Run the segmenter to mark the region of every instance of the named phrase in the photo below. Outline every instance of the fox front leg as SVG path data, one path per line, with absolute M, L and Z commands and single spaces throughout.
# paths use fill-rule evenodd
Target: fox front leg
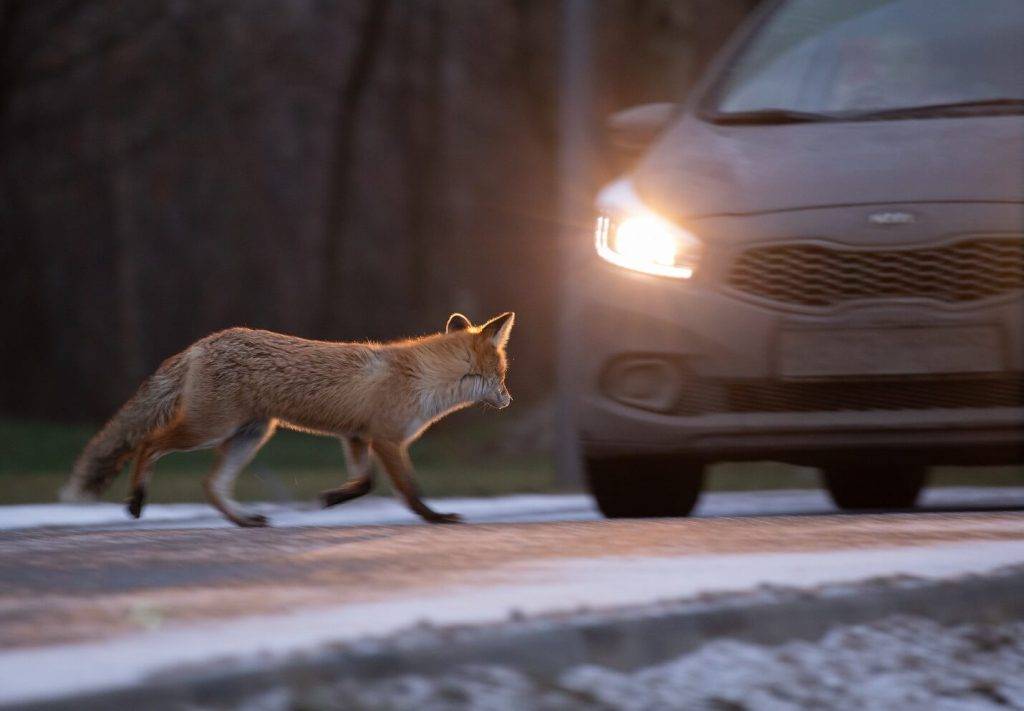
M 339 487 L 321 492 L 318 497 L 324 508 L 331 507 L 368 494 L 373 488 L 374 481 L 369 443 L 365 440 L 357 437 L 347 437 L 342 440 L 345 453 L 349 479 L 346 483 Z
M 429 523 L 458 523 L 462 521 L 459 515 L 452 513 L 440 513 L 433 510 L 422 501 L 418 488 L 412 476 L 414 470 L 405 445 L 375 441 L 370 446 L 380 461 L 394 488 L 403 498 L 411 510 Z

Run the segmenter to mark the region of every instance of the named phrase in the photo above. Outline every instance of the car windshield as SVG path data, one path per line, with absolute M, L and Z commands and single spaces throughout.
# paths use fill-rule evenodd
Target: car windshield
M 1024 0 L 791 0 L 772 14 L 728 69 L 716 92 L 715 118 L 762 117 L 768 122 L 879 116 L 897 116 L 900 110 L 931 106 L 938 116 L 954 110 L 983 112 L 1020 111 L 1024 97 Z

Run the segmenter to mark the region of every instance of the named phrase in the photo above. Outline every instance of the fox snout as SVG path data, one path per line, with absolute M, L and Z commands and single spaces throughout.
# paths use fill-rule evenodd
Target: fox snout
M 486 405 L 490 406 L 496 409 L 503 409 L 509 406 L 512 400 L 512 397 L 505 386 L 501 385 L 496 393 L 493 393 L 484 398 L 483 401 Z

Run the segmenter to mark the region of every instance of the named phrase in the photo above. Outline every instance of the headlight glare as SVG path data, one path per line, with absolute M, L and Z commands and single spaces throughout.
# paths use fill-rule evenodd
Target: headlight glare
M 651 214 L 630 215 L 617 220 L 607 216 L 598 217 L 595 233 L 596 249 L 602 258 L 621 267 L 651 274 L 689 280 L 693 274 L 700 246 L 699 241 L 687 231 L 661 218 Z

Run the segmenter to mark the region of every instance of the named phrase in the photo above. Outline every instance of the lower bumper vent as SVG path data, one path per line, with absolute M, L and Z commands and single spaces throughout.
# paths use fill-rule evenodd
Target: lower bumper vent
M 1012 407 L 1024 407 L 1024 374 L 963 379 L 955 378 L 937 378 L 884 381 L 790 382 L 771 380 L 703 381 L 690 388 L 685 384 L 673 410 L 673 414 L 694 415 L 718 412 L 744 413 L 767 412 L 826 412 L 881 410 L 913 410 Z

